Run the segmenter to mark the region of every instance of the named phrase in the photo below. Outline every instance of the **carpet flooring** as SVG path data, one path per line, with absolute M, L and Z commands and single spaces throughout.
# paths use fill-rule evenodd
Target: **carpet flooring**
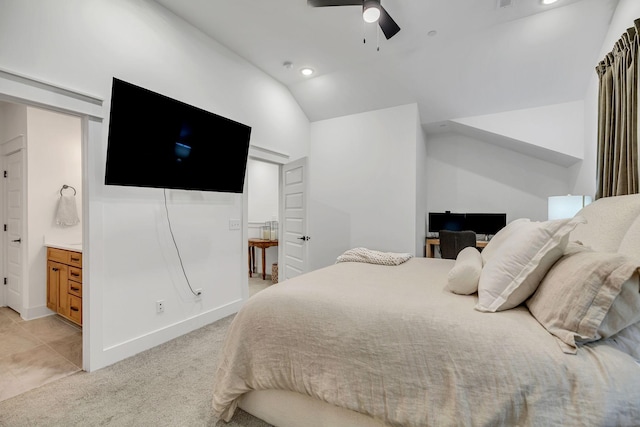
M 0 427 L 54 426 L 167 426 L 266 427 L 271 426 L 239 409 L 229 424 L 219 420 L 210 412 L 215 369 L 219 352 L 227 330 L 234 316 L 232 315 L 180 337 L 112 365 L 90 373 L 82 371 L 0 402 Z

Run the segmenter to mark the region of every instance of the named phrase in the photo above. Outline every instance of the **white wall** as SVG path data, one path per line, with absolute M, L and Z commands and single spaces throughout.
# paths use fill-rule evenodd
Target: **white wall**
M 248 204 L 248 221 L 251 223 L 263 223 L 266 221 L 278 220 L 279 172 L 279 165 L 250 158 L 247 163 L 247 167 L 248 193 L 249 197 Z
M 83 249 L 89 253 L 87 281 L 92 290 L 90 324 L 90 354 L 85 354 L 85 367 L 93 370 L 122 359 L 236 311 L 247 296 L 247 276 L 246 233 L 229 231 L 229 218 L 241 218 L 246 225 L 246 205 L 243 195 L 215 194 L 168 190 L 170 216 L 188 275 L 194 287 L 203 289 L 202 298 L 196 298 L 189 293 L 167 227 L 162 190 L 110 187 L 103 186 L 111 84 L 113 76 L 252 126 L 252 144 L 286 153 L 293 159 L 308 155 L 309 122 L 287 89 L 224 47 L 213 41 L 154 2 L 143 0 L 55 0 L 44 2 L 0 0 L 0 68 L 8 70 L 103 98 L 102 122 L 89 120 L 83 130 L 92 138 L 98 137 L 102 143 L 85 146 L 85 193 L 91 230 L 89 244 Z M 155 302 L 164 298 L 166 309 L 162 315 L 155 314 Z M 215 167 L 225 167 L 222 160 Z
M 419 112 L 415 111 L 418 115 L 416 123 L 416 152 L 415 156 L 416 170 L 416 205 L 415 207 L 416 247 L 415 256 L 426 256 L 425 239 L 427 235 L 427 226 L 425 218 L 428 210 L 428 166 L 427 137 L 419 121 Z
M 26 106 L 22 105 L 0 102 L 0 142 L 3 143 L 19 135 L 24 135 L 26 138 L 27 130 L 27 117 Z
M 309 234 L 311 238 L 309 250 L 311 270 L 335 263 L 335 258 L 348 249 L 362 247 L 384 251 L 417 253 L 416 198 L 417 185 L 416 158 L 418 138 L 417 104 L 412 104 L 315 122 L 311 126 L 311 146 L 309 158 L 310 194 Z
M 583 100 L 565 103 L 545 106 L 472 117 L 453 120 L 456 122 L 477 128 L 553 151 L 580 159 L 583 155 L 584 135 L 584 105 Z
M 76 200 L 79 218 L 82 223 L 82 194 L 81 122 L 79 117 L 62 114 L 36 108 L 27 107 L 27 171 L 26 175 L 28 184 L 27 191 L 28 276 L 27 280 L 28 303 L 23 314 L 26 319 L 51 312 L 46 307 L 46 249 L 43 245 L 46 236 L 51 241 L 72 244 L 82 242 L 82 224 L 62 228 L 55 223 L 55 215 L 62 185 L 66 184 L 76 188 Z M 64 192 L 72 194 L 71 188 Z
M 599 81 L 595 69 L 597 63 L 594 63 L 594 70 L 585 97 L 585 126 L 584 161 L 580 164 L 573 167 L 572 172 L 573 194 L 581 194 L 595 196 L 596 189 L 597 149 L 598 98 Z M 602 60 L 607 53 L 611 52 L 615 43 L 627 29 L 633 26 L 634 20 L 640 18 L 640 2 L 636 0 L 620 0 L 612 18 L 609 30 L 604 40 L 598 61 Z
M 567 168 L 528 156 L 478 140 L 453 133 L 436 135 L 430 135 L 428 142 L 427 181 L 428 211 L 441 212 L 448 210 L 454 212 L 507 213 L 507 221 L 522 217 L 540 220 L 547 220 L 547 197 L 551 195 L 561 195 L 569 192 L 569 172 Z

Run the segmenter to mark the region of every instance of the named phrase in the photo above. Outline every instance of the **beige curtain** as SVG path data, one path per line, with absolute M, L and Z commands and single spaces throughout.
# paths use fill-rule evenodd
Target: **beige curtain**
M 596 198 L 638 193 L 638 131 L 637 126 L 638 104 L 638 60 L 640 20 L 639 18 L 616 43 L 613 49 L 596 68 L 599 78 L 598 135 L 597 174 L 597 187 Z

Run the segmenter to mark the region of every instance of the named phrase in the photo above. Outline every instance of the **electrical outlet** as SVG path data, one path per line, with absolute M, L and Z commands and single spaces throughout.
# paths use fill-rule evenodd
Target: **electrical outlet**
M 230 219 L 229 222 L 229 230 L 240 230 L 241 228 L 241 220 L 239 219 Z
M 164 312 L 164 308 L 165 308 L 164 304 L 164 300 L 160 300 L 156 301 L 156 309 L 157 313 L 161 313 Z

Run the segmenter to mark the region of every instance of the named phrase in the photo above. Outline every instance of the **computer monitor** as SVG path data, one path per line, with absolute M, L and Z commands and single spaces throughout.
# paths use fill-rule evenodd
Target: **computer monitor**
M 428 223 L 429 221 L 428 230 L 430 232 L 438 232 L 441 230 L 445 230 L 458 231 L 465 230 L 465 213 L 437 212 L 429 212 L 428 217 Z
M 429 212 L 428 217 L 428 231 L 434 233 L 444 230 L 458 231 L 465 230 L 471 230 L 479 234 L 490 235 L 494 235 L 506 225 L 506 213 L 453 213 L 446 211 L 444 212 Z
M 477 234 L 494 235 L 501 229 L 506 226 L 506 213 L 467 213 L 465 217 L 465 224 L 467 229 L 475 231 Z

